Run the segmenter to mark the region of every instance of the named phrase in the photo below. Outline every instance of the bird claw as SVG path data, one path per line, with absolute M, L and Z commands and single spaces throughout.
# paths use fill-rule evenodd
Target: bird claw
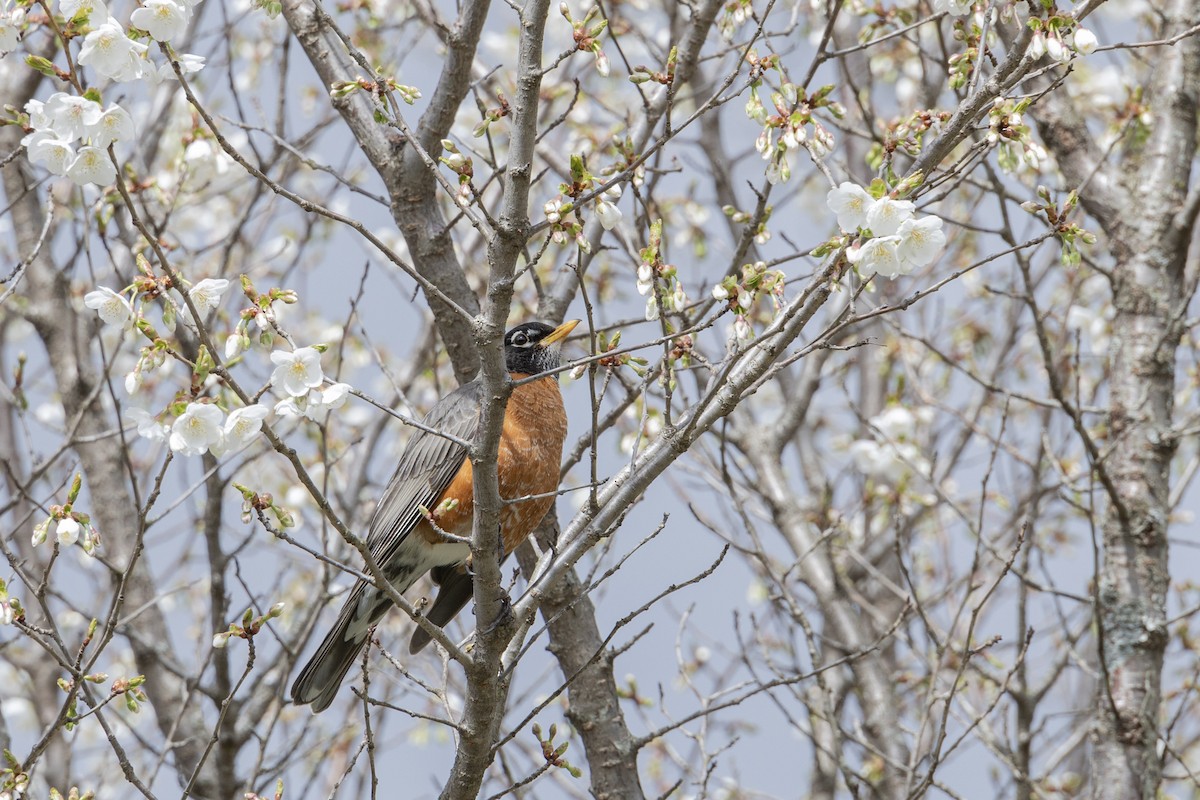
M 515 616 L 513 612 L 511 598 L 505 591 L 501 598 L 501 608 L 495 620 L 480 632 L 488 636 L 502 626 L 508 624 Z

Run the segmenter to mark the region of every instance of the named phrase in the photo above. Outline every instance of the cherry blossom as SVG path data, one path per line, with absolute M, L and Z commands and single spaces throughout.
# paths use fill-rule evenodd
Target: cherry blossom
M 964 16 L 970 13 L 974 4 L 974 0 L 934 0 L 933 7 L 935 12 L 947 12 L 953 16 Z
M 88 184 L 107 185 L 112 184 L 116 179 L 116 169 L 105 150 L 92 146 L 86 146 L 81 148 L 65 174 L 80 186 Z
M 32 546 L 36 547 L 46 541 L 50 525 L 53 520 L 49 517 L 35 525 L 33 533 L 31 537 L 31 542 Z
M 190 8 L 172 0 L 145 0 L 144 5 L 133 12 L 130 18 L 131 24 L 148 33 L 153 39 L 163 42 L 169 42 L 186 31 L 191 14 Z
M 219 304 L 223 293 L 228 287 L 230 282 L 226 279 L 217 279 L 207 278 L 196 283 L 188 293 L 198 312 L 204 314 L 216 308 Z
M 276 366 L 272 376 L 272 383 L 292 397 L 299 397 L 307 395 L 310 389 L 318 387 L 325 380 L 320 363 L 320 353 L 313 347 L 303 347 L 291 352 L 274 350 L 271 354 L 271 360 Z
M 925 472 L 928 468 L 928 462 L 921 454 L 919 449 L 911 443 L 880 443 L 873 440 L 857 440 L 850 445 L 850 453 L 858 470 L 868 477 L 892 486 L 899 485 L 917 472 Z
M 17 48 L 22 27 L 25 20 L 25 11 L 21 8 L 12 8 L 10 0 L 6 0 L 0 10 L 0 53 L 12 51 Z
M 106 5 L 100 0 L 60 0 L 59 9 L 61 14 L 69 20 L 82 14 L 87 16 L 91 24 L 97 25 L 107 20 L 109 16 Z
M 897 251 L 901 260 L 915 267 L 921 267 L 929 265 L 945 245 L 946 237 L 942 230 L 942 221 L 939 217 L 930 215 L 917 220 L 912 219 L 906 220 L 901 224 L 897 232 L 900 239 Z
M 171 432 L 171 428 L 144 409 L 131 406 L 125 413 L 126 418 L 136 424 L 138 435 L 151 441 L 158 442 L 167 441 Z
M 64 92 L 56 92 L 49 97 L 41 110 L 50 123 L 50 128 L 62 139 L 70 141 L 80 138 L 92 127 L 98 124 L 102 116 L 102 109 L 99 103 L 89 99 L 68 94 Z
M 93 67 L 100 74 L 117 81 L 135 80 L 143 76 L 145 69 L 144 56 L 148 49 L 146 44 L 135 42 L 128 37 L 119 23 L 110 19 L 100 24 L 86 36 L 78 58 L 80 64 Z
M 97 311 L 102 320 L 105 324 L 122 326 L 129 322 L 133 315 L 132 307 L 129 302 L 124 296 L 105 287 L 98 287 L 84 296 L 84 303 L 86 307 Z
M 828 208 L 836 214 L 839 226 L 843 231 L 852 232 L 866 225 L 867 212 L 873 205 L 875 201 L 865 189 L 851 182 L 844 182 L 827 193 L 826 200 Z
M 222 440 L 217 444 L 210 446 L 210 452 L 216 456 L 220 456 L 227 452 L 238 450 L 250 443 L 262 428 L 262 423 L 270 412 L 266 406 L 258 404 L 233 410 L 225 421 L 222 432 Z
M 1080 27 L 1075 30 L 1072 41 L 1075 49 L 1080 55 L 1087 55 L 1094 52 L 1098 44 L 1098 40 L 1094 33 L 1085 28 Z
M 75 544 L 78 540 L 82 531 L 80 523 L 76 520 L 70 517 L 64 517 L 58 521 L 56 529 L 56 538 L 59 545 L 68 546 Z
M 22 144 L 26 147 L 27 155 L 31 163 L 42 165 L 54 175 L 65 175 L 68 169 L 75 160 L 75 152 L 70 141 L 60 139 L 53 131 L 45 130 L 37 130 L 22 139 Z
M 603 193 L 596 203 L 596 211 L 598 219 L 605 230 L 612 230 L 620 221 L 623 213 L 614 205 L 620 197 L 622 192 L 620 185 L 614 185 Z
M 859 247 L 847 251 L 846 257 L 863 274 L 874 272 L 884 277 L 893 278 L 911 271 L 911 266 L 904 263 L 899 257 L 898 250 L 900 239 L 897 235 L 870 239 Z
M 170 448 L 185 455 L 200 455 L 221 442 L 223 435 L 222 426 L 224 415 L 218 406 L 206 403 L 192 402 L 174 422 L 169 439 Z
M 133 140 L 135 133 L 135 128 L 131 116 L 120 106 L 114 104 L 104 111 L 96 123 L 88 127 L 85 132 L 95 147 L 104 148 L 114 142 Z
M 902 200 L 895 200 L 887 197 L 883 197 L 875 201 L 866 212 L 866 226 L 876 236 L 889 236 L 896 233 L 903 222 L 911 218 L 915 207 L 912 201 Z

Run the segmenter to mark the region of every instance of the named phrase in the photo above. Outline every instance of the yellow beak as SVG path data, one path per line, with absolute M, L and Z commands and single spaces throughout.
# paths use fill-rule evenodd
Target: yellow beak
M 576 319 L 574 320 L 568 320 L 556 328 L 539 342 L 539 346 L 544 347 L 551 345 L 560 341 L 567 337 L 580 322 L 580 320 Z

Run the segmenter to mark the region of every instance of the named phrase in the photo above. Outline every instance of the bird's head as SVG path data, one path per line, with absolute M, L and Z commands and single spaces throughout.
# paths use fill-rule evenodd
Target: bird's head
M 555 369 L 560 365 L 560 343 L 579 324 L 579 320 L 570 320 L 556 327 L 537 321 L 523 323 L 509 330 L 504 339 L 506 366 L 510 373 L 529 375 L 535 375 Z

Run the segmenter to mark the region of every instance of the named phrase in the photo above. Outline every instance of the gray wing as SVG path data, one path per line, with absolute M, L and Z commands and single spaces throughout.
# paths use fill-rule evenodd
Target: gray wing
M 466 459 L 467 449 L 453 440 L 418 429 L 401 455 L 397 468 L 378 504 L 372 518 L 366 542 L 374 559 L 386 570 L 389 562 L 414 527 L 422 518 L 420 507 L 431 510 L 434 503 L 446 489 Z M 482 389 L 479 381 L 470 381 L 439 401 L 422 420 L 425 426 L 466 441 L 473 441 L 479 426 Z

